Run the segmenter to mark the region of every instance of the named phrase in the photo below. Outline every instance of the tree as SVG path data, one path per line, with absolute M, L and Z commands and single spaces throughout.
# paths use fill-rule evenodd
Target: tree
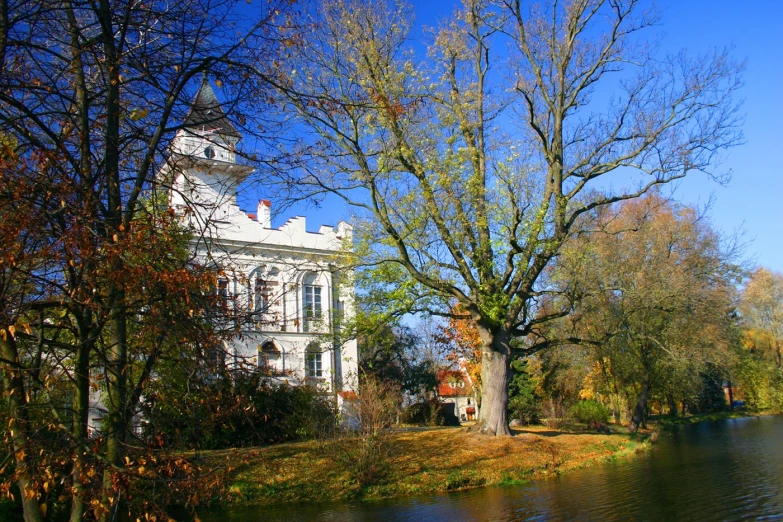
M 558 335 L 571 337 L 592 348 L 602 375 L 610 374 L 615 393 L 631 388 L 636 396 L 629 429 L 635 432 L 645 420 L 653 390 L 659 390 L 663 395 L 681 393 L 686 385 L 692 385 L 694 398 L 703 390 L 704 378 L 728 367 L 733 323 L 731 315 L 734 308 L 733 283 L 741 272 L 733 262 L 737 252 L 724 248 L 720 238 L 693 209 L 672 203 L 654 193 L 643 198 L 604 209 L 595 217 L 594 232 L 572 241 L 564 248 L 557 267 L 558 276 L 571 284 L 576 280 L 582 295 L 574 313 L 566 319 L 566 332 Z
M 783 370 L 781 366 L 781 349 L 783 345 L 783 275 L 764 268 L 758 268 L 752 274 L 743 291 L 740 307 L 742 334 L 741 348 L 737 350 L 737 376 L 743 391 L 744 398 L 749 406 L 760 410 L 779 411 L 783 408 L 783 396 L 781 392 L 783 380 Z
M 537 384 L 533 374 L 533 370 L 530 360 L 518 358 L 511 362 L 512 377 L 509 383 L 509 412 L 512 417 L 518 419 L 526 424 L 531 424 L 537 422 L 540 416 L 541 407 L 539 398 L 536 393 Z
M 783 348 L 783 274 L 771 271 L 764 268 L 758 268 L 752 275 L 744 290 L 741 306 L 743 318 L 749 329 L 747 337 L 754 347 L 769 354 L 777 368 L 781 369 L 781 352 Z
M 190 344 L 203 322 L 201 312 L 206 306 L 194 298 L 208 294 L 215 276 L 191 265 L 177 219 L 160 203 L 156 170 L 165 163 L 167 142 L 184 119 L 194 84 L 209 72 L 231 97 L 224 106 L 242 122 L 242 103 L 254 94 L 260 96 L 258 71 L 274 69 L 272 59 L 277 43 L 275 25 L 285 17 L 287 2 L 266 4 L 254 23 L 238 17 L 232 1 L 203 2 L 187 0 L 172 4 L 98 1 L 93 3 L 40 1 L 11 3 L 2 0 L 0 40 L 0 130 L 17 163 L 2 165 L 13 200 L 23 202 L 15 236 L 27 238 L 22 264 L 18 252 L 4 251 L 2 273 L 10 285 L 2 296 L 4 342 L 2 352 L 6 398 L 48 394 L 55 383 L 67 387 L 71 405 L 65 412 L 49 401 L 48 425 L 66 436 L 73 466 L 65 487 L 73 522 L 87 516 L 106 520 L 116 514 L 131 476 L 128 456 L 132 439 L 128 430 L 143 391 L 161 357 Z M 42 520 L 44 513 L 39 502 L 46 489 L 64 477 L 28 478 L 33 447 L 15 451 L 15 471 L 26 520 Z M 91 385 L 103 390 L 107 411 L 101 430 L 103 439 L 96 452 L 88 442 L 88 401 Z M 23 433 L 34 434 L 36 426 L 26 426 L 24 403 L 10 406 L 11 422 L 20 423 L 11 442 L 24 445 Z M 88 471 L 102 473 L 103 481 L 95 496 L 95 482 L 84 475 Z M 93 375 L 103 376 L 100 387 Z
M 437 387 L 435 361 L 422 356 L 418 349 L 421 339 L 410 327 L 386 324 L 371 332 L 365 332 L 359 335 L 359 362 L 360 380 L 363 381 L 371 377 L 376 384 L 394 389 L 411 397 L 425 396 Z
M 454 303 L 459 303 L 480 334 L 482 349 L 482 431 L 507 436 L 507 385 L 512 351 L 531 353 L 546 346 L 520 342 L 549 320 L 568 314 L 570 306 L 542 313 L 541 302 L 550 291 L 544 270 L 590 212 L 616 202 L 640 196 L 651 188 L 699 171 L 715 174 L 710 167 L 720 151 L 739 142 L 737 107 L 731 97 L 739 86 L 738 67 L 725 52 L 692 58 L 683 53 L 657 57 L 636 35 L 655 21 L 637 1 L 573 0 L 529 7 L 518 0 L 467 0 L 459 11 L 436 32 L 425 62 L 414 62 L 415 50 L 407 46 L 411 15 L 407 5 L 381 1 L 330 0 L 308 10 L 308 38 L 293 39 L 290 49 L 291 69 L 278 85 L 287 113 L 295 117 L 300 131 L 296 169 L 284 182 L 301 197 L 330 193 L 346 200 L 364 219 L 364 263 L 379 268 L 374 277 L 409 310 L 449 316 Z M 624 188 L 610 191 L 603 180 L 612 173 Z

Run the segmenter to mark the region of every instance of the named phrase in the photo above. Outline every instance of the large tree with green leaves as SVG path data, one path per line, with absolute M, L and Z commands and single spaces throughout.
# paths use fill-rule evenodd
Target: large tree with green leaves
M 291 63 L 278 85 L 289 115 L 297 121 L 301 135 L 297 176 L 286 181 L 302 196 L 331 192 L 354 206 L 364 247 L 358 248 L 378 284 L 392 290 L 392 298 L 412 311 L 449 315 L 457 302 L 479 331 L 482 343 L 482 428 L 485 433 L 507 436 L 507 385 L 513 349 L 529 353 L 542 347 L 521 341 L 549 320 L 569 313 L 569 305 L 544 312 L 540 302 L 551 290 L 544 271 L 563 243 L 579 231 L 583 216 L 597 208 L 645 194 L 649 189 L 698 171 L 716 174 L 709 168 L 721 150 L 739 142 L 737 107 L 732 97 L 739 85 L 739 67 L 724 51 L 691 58 L 684 53 L 658 56 L 641 35 L 655 20 L 639 0 L 576 0 L 530 3 L 519 0 L 469 0 L 431 36 L 426 58 L 416 59 L 422 49 L 410 41 L 411 7 L 388 1 L 327 0 L 305 11 L 311 28 L 289 47 Z

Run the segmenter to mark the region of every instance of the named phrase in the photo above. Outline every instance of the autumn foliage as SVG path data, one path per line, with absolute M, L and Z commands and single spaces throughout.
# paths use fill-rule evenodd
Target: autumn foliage
M 461 305 L 455 305 L 452 309 L 452 314 L 445 325 L 441 326 L 439 336 L 446 352 L 446 359 L 462 368 L 467 374 L 474 388 L 480 395 L 481 385 L 481 341 L 478 330 Z

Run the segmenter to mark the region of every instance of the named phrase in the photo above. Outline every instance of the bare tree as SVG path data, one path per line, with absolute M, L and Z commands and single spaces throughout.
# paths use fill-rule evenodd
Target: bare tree
M 6 139 L 4 144 L 26 168 L 3 172 L 21 192 L 16 192 L 27 218 L 20 225 L 25 235 L 44 244 L 27 257 L 34 263 L 24 266 L 5 256 L 1 268 L 6 279 L 25 283 L 21 308 L 8 301 L 19 293 L 2 293 L 4 314 L 0 328 L 7 333 L 2 353 L 7 398 L 26 385 L 43 392 L 52 383 L 69 387 L 74 401 L 65 419 L 56 418 L 52 427 L 68 435 L 73 470 L 65 486 L 72 495 L 71 521 L 87 516 L 106 520 L 116 514 L 126 482 L 130 419 L 167 341 L 184 319 L 198 316 L 198 306 L 188 302 L 188 292 L 203 292 L 204 275 L 186 271 L 188 259 L 173 216 L 160 203 L 156 173 L 167 158 L 166 148 L 189 108 L 194 87 L 207 72 L 221 84 L 230 98 L 222 106 L 243 126 L 242 105 L 249 97 L 262 95 L 257 70 L 271 70 L 278 41 L 276 26 L 285 19 L 288 2 L 271 2 L 258 9 L 256 21 L 239 15 L 234 0 L 185 1 L 169 3 L 49 1 L 1 1 L 0 12 L 0 131 Z M 85 488 L 96 485 L 86 474 L 88 454 L 88 396 L 96 372 L 102 373 L 107 411 L 102 428 L 106 449 L 91 455 L 104 479 L 97 498 Z M 24 480 L 20 474 L 18 483 L 25 498 L 25 520 L 39 520 L 44 516 L 38 502 L 51 485 L 64 480 Z M 33 358 L 13 349 L 21 342 L 38 344 L 47 357 Z M 27 473 L 31 447 L 16 453 L 16 469 Z M 56 364 L 45 383 L 38 380 L 42 360 Z M 157 314 L 157 326 L 143 322 Z M 40 311 L 40 319 L 34 322 L 29 314 Z M 30 329 L 15 329 L 16 320 Z M 159 309 L 162 301 L 168 303 L 168 311 Z
M 636 35 L 655 21 L 636 0 L 573 0 L 529 5 L 520 1 L 465 0 L 463 8 L 436 32 L 425 61 L 414 62 L 415 49 L 408 44 L 411 8 L 398 3 L 333 0 L 312 8 L 308 14 L 312 29 L 290 48 L 292 63 L 278 84 L 289 112 L 307 133 L 300 141 L 299 177 L 286 180 L 302 197 L 332 192 L 355 207 L 365 239 L 364 262 L 379 268 L 372 277 L 409 310 L 446 315 L 458 301 L 479 330 L 482 342 L 483 432 L 507 436 L 507 386 L 512 349 L 530 353 L 547 345 L 523 341 L 543 323 L 569 313 L 569 306 L 543 313 L 539 301 L 552 291 L 543 271 L 567 239 L 577 233 L 582 215 L 596 208 L 644 194 L 648 189 L 699 171 L 718 176 L 711 168 L 720 151 L 739 142 L 737 106 L 732 97 L 739 86 L 739 66 L 724 52 L 690 58 L 684 53 L 657 57 Z M 618 189 L 610 189 L 609 175 Z

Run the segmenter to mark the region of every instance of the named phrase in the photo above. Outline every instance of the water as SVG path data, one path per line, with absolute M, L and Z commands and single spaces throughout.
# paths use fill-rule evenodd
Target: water
M 719 421 L 679 427 L 670 437 L 663 438 L 650 452 L 632 458 L 571 472 L 564 476 L 516 487 L 493 487 L 453 494 L 375 502 L 235 508 L 219 513 L 204 513 L 201 518 L 205 522 L 293 521 L 302 520 L 337 521 L 416 521 L 437 520 L 460 521 L 484 520 L 501 521 L 662 521 L 783 520 L 783 417 L 761 417 Z

